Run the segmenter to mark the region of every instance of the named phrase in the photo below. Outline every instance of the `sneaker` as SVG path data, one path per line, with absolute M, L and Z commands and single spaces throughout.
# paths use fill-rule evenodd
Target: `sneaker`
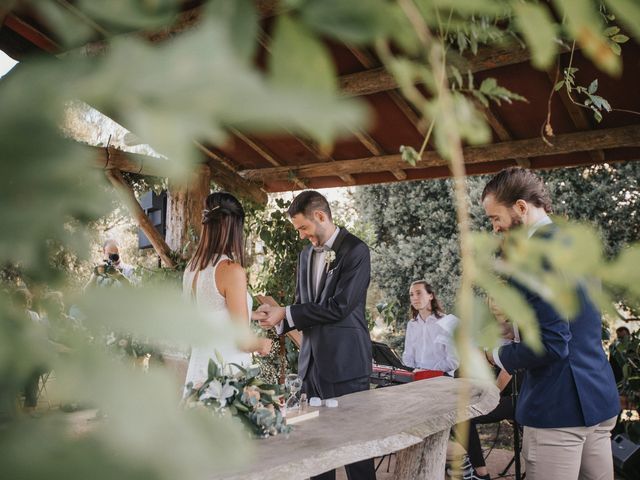
M 463 476 L 463 480 L 491 480 L 491 478 L 489 474 L 484 475 L 480 475 L 474 470 L 476 469 L 472 469 L 472 472 L 470 476 Z
M 460 470 L 462 480 L 470 480 L 475 472 L 474 471 L 473 467 L 470 462 L 469 458 L 465 455 L 463 459 L 459 468 Z M 454 470 L 451 464 L 447 463 L 445 467 L 446 471 L 447 478 L 453 478 Z

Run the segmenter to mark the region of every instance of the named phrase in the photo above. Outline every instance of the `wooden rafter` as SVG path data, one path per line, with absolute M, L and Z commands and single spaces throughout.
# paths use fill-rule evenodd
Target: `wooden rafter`
M 463 56 L 451 55 L 448 60 L 450 64 L 455 66 L 462 72 L 470 71 L 474 73 L 525 62 L 530 59 L 529 51 L 512 42 L 499 46 L 484 46 L 479 48 L 476 55 L 468 54 Z M 345 95 L 352 96 L 368 95 L 375 93 L 397 89 L 398 85 L 394 77 L 383 67 L 378 67 L 340 77 L 340 88 Z
M 275 155 L 264 146 L 236 129 L 232 128 L 229 130 L 240 140 L 261 156 L 264 159 L 274 166 L 282 166 L 282 162 L 276 159 Z M 302 180 L 294 176 L 292 178 L 292 182 L 302 189 L 307 189 L 308 187 Z
M 565 88 L 562 88 L 557 92 L 564 106 L 574 125 L 578 130 L 583 131 L 589 130 L 592 128 L 587 109 L 575 104 L 569 97 Z M 605 161 L 605 153 L 602 149 L 589 152 L 589 156 L 596 162 L 601 163 Z M 555 84 L 556 78 L 556 71 L 547 70 L 547 74 L 552 84 L 552 88 Z
M 13 13 L 6 14 L 3 24 L 45 52 L 53 54 L 60 51 L 60 45 L 43 33 L 31 25 L 19 18 Z
M 512 159 L 554 155 L 622 147 L 640 147 L 640 124 L 623 127 L 559 135 L 550 139 L 554 143 L 550 147 L 539 137 L 464 148 L 465 163 L 470 164 L 493 162 Z M 397 168 L 408 169 L 421 169 L 447 165 L 447 161 L 439 156 L 436 152 L 428 151 L 414 166 L 406 163 L 399 154 L 387 155 L 348 160 L 337 161 L 331 164 L 310 164 L 293 167 L 281 167 L 243 171 L 237 172 L 244 178 L 257 181 L 286 181 L 292 172 L 305 178 L 316 178 L 348 173 L 352 174 L 390 171 Z
M 209 158 L 209 163 L 212 173 L 212 180 L 224 188 L 229 190 L 239 195 L 252 200 L 263 205 L 267 202 L 267 194 L 255 184 L 248 182 L 239 175 L 233 161 L 225 157 L 224 155 L 196 142 L 196 146 Z
M 511 134 L 500 118 L 492 111 L 491 107 L 482 105 L 479 101 L 475 100 L 474 103 L 476 107 L 484 116 L 487 122 L 501 142 L 505 142 L 513 140 L 513 138 Z M 520 166 L 526 168 L 530 167 L 530 158 L 517 158 L 513 160 Z
M 87 155 L 93 158 L 95 167 L 106 169 L 116 169 L 120 171 L 152 176 L 167 176 L 169 160 L 150 156 L 125 152 L 112 147 L 108 149 L 104 148 L 87 146 Z M 195 144 L 208 157 L 214 181 L 223 187 L 241 196 L 263 204 L 267 201 L 267 194 L 256 185 L 239 176 L 232 162 L 222 157 L 201 144 Z
M 332 156 L 326 153 L 310 139 L 306 139 L 296 136 L 296 140 L 303 146 L 313 153 L 316 157 L 324 162 L 324 163 L 329 165 L 333 162 L 337 162 Z M 343 173 L 339 172 L 334 175 L 339 177 L 345 184 L 351 186 L 356 184 L 355 178 L 349 173 Z

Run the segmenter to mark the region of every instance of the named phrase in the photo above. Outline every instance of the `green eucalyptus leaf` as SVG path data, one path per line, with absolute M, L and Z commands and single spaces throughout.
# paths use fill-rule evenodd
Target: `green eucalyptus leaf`
M 545 69 L 551 66 L 557 53 L 556 32 L 556 26 L 546 5 L 530 3 L 519 2 L 515 4 L 516 24 L 523 35 L 528 47 L 532 54 L 532 62 L 533 66 L 539 69 Z

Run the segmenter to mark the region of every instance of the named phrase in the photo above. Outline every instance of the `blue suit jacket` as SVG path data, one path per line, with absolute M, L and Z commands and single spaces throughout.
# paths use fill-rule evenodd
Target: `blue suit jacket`
M 583 288 L 578 289 L 580 308 L 576 317 L 570 321 L 563 317 L 548 303 L 539 296 L 516 283 L 511 283 L 525 295 L 527 302 L 533 310 L 539 323 L 542 343 L 546 352 L 539 355 L 522 343 L 513 343 L 499 348 L 499 359 L 509 373 L 522 369 L 524 378 L 516 409 L 516 420 L 523 425 L 539 428 L 557 428 L 595 425 L 618 414 L 620 410 L 619 398 L 612 371 L 601 343 L 601 314 L 587 296 Z

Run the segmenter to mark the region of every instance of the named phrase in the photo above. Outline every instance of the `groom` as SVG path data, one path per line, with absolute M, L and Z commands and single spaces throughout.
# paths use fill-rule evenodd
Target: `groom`
M 316 396 L 325 399 L 369 389 L 369 379 L 372 361 L 371 342 L 365 316 L 366 295 L 370 280 L 370 256 L 368 246 L 361 240 L 333 223 L 330 207 L 325 197 L 316 191 L 304 191 L 294 199 L 288 210 L 290 220 L 302 239 L 308 239 L 310 243 L 300 254 L 298 261 L 296 295 L 294 304 L 286 307 L 263 305 L 259 309 L 265 316 L 259 321 L 263 328 L 276 327 L 279 335 L 295 328 L 304 334 L 298 360 L 299 375 L 303 380 L 303 391 L 310 397 Z M 361 480 L 375 479 L 373 458 L 345 466 L 349 480 Z M 312 478 L 324 480 L 336 479 L 333 470 Z

